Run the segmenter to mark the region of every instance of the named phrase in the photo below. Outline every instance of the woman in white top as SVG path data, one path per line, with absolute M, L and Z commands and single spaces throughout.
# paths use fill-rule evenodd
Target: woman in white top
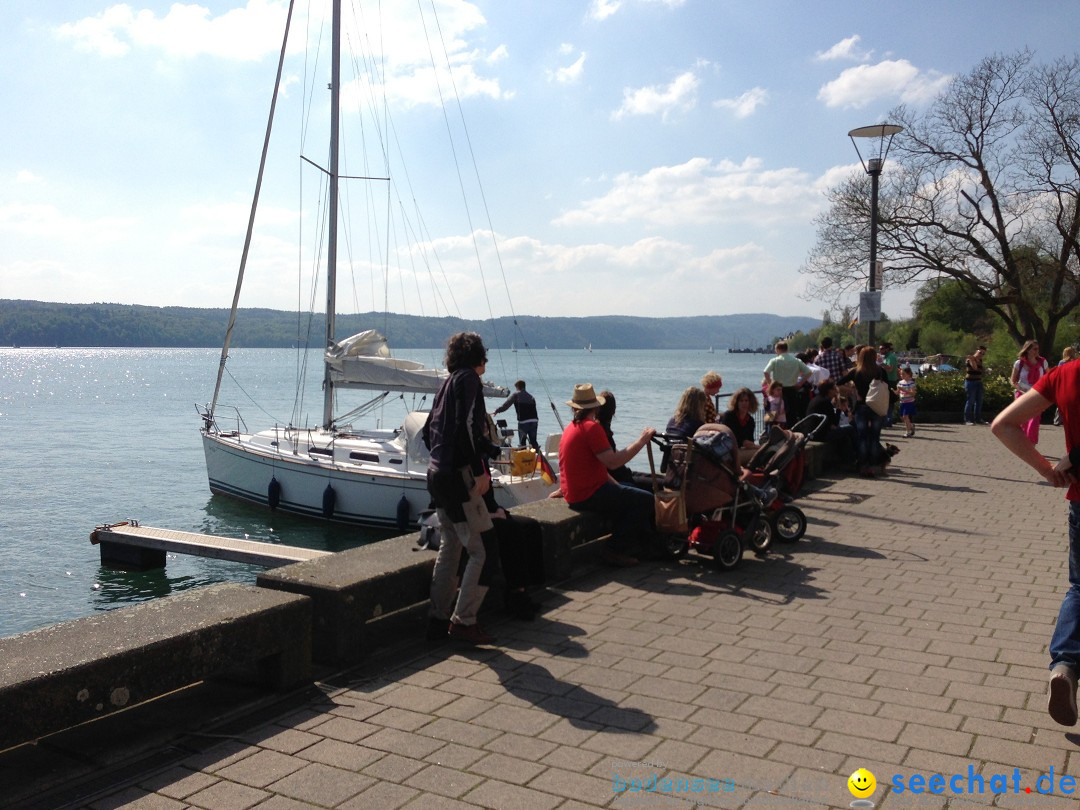
M 1038 379 L 1048 371 L 1048 364 L 1045 358 L 1039 355 L 1039 344 L 1033 340 L 1027 340 L 1018 354 L 1018 358 L 1013 367 L 1011 375 L 1011 382 L 1014 388 L 1014 397 L 1018 398 L 1028 391 Z M 1039 436 L 1039 425 L 1041 418 L 1040 414 L 1023 425 L 1024 432 L 1033 445 L 1037 445 Z

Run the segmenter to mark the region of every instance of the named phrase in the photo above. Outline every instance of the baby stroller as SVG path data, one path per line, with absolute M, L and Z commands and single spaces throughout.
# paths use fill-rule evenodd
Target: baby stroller
M 744 476 L 749 483 L 760 488 L 775 480 L 777 490 L 794 498 L 803 480 L 803 450 L 815 433 L 822 428 L 827 420 L 823 414 L 810 414 L 787 430 L 774 426 L 769 430 L 762 444 L 746 464 Z M 805 514 L 779 496 L 765 507 L 765 518 L 769 524 L 773 538 L 782 542 L 795 542 L 804 535 L 807 526 Z
M 763 556 L 771 545 L 772 527 L 764 517 L 766 506 L 777 500 L 778 495 L 774 487 L 759 488 L 741 477 L 738 469 L 736 439 L 728 427 L 717 424 L 701 426 L 690 440 L 659 434 L 653 439 L 665 452 L 669 462 L 663 476 L 655 481 L 657 503 L 675 500 L 681 505 L 682 520 L 664 524 L 658 518 L 658 530 L 666 533 L 666 549 L 676 559 L 684 557 L 691 549 L 710 558 L 719 570 L 729 570 L 740 564 L 746 547 Z M 649 457 L 652 468 L 652 451 L 650 446 Z

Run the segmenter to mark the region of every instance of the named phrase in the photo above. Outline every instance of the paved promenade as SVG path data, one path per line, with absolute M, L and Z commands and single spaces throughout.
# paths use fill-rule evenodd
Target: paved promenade
M 1080 737 L 1064 733 L 1045 716 L 1046 646 L 1066 580 L 1066 508 L 1062 491 L 1049 488 L 994 440 L 986 426 L 928 425 L 908 440 L 897 429 L 884 433 L 903 450 L 885 479 L 840 478 L 817 483 L 799 503 L 810 519 L 806 538 L 760 561 L 749 555 L 735 572 L 717 573 L 700 559 L 591 572 L 545 595 L 545 614 L 533 623 L 495 622 L 500 647 L 478 650 L 416 642 L 398 646 L 381 664 L 338 675 L 302 702 L 236 726 L 207 750 L 141 772 L 76 806 L 288 810 L 295 808 L 524 808 L 539 810 L 636 807 L 813 808 L 850 806 L 847 776 L 860 767 L 874 773 L 878 787 L 869 799 L 879 808 L 1007 807 L 1034 808 L 1077 806 L 1060 788 L 1063 774 L 1080 777 Z M 1062 429 L 1044 426 L 1042 448 L 1055 456 L 1063 451 Z M 944 774 L 944 792 L 931 795 L 928 779 Z M 1038 796 L 1053 769 L 1054 798 Z

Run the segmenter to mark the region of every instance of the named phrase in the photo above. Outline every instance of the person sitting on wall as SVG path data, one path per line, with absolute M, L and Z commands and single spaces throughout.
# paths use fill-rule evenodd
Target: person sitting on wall
M 729 427 L 734 434 L 737 442 L 739 460 L 740 464 L 745 465 L 755 453 L 759 446 L 754 441 L 756 429 L 755 421 L 753 415 L 758 409 L 758 402 L 756 397 L 749 388 L 744 387 L 737 390 L 731 397 L 728 408 L 722 416 L 721 423 Z
M 632 460 L 655 434 L 654 427 L 645 428 L 639 438 L 622 450 L 613 450 L 603 429 L 596 417 L 605 400 L 595 394 L 592 384 L 584 383 L 575 386 L 572 399 L 566 402 L 573 410 L 573 420 L 563 432 L 559 448 L 560 490 L 569 507 L 576 511 L 595 513 L 611 520 L 613 528 L 612 534 L 603 551 L 603 561 L 616 566 L 635 566 L 639 561 L 633 554 L 654 527 L 653 495 L 641 489 L 616 482 L 609 472 Z

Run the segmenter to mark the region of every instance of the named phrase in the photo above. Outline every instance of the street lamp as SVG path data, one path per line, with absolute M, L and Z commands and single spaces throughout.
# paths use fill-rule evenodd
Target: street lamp
M 883 165 L 894 136 L 903 130 L 902 126 L 885 123 L 855 128 L 848 133 L 856 150 L 865 171 L 871 178 L 871 226 L 868 290 L 872 295 L 878 288 L 877 243 L 879 180 Z M 856 138 L 867 139 L 878 139 L 876 155 L 864 159 Z M 868 320 L 868 345 L 875 345 L 875 324 L 877 316 Z M 879 316 L 880 310 L 880 297 L 871 295 L 872 303 L 876 302 Z

